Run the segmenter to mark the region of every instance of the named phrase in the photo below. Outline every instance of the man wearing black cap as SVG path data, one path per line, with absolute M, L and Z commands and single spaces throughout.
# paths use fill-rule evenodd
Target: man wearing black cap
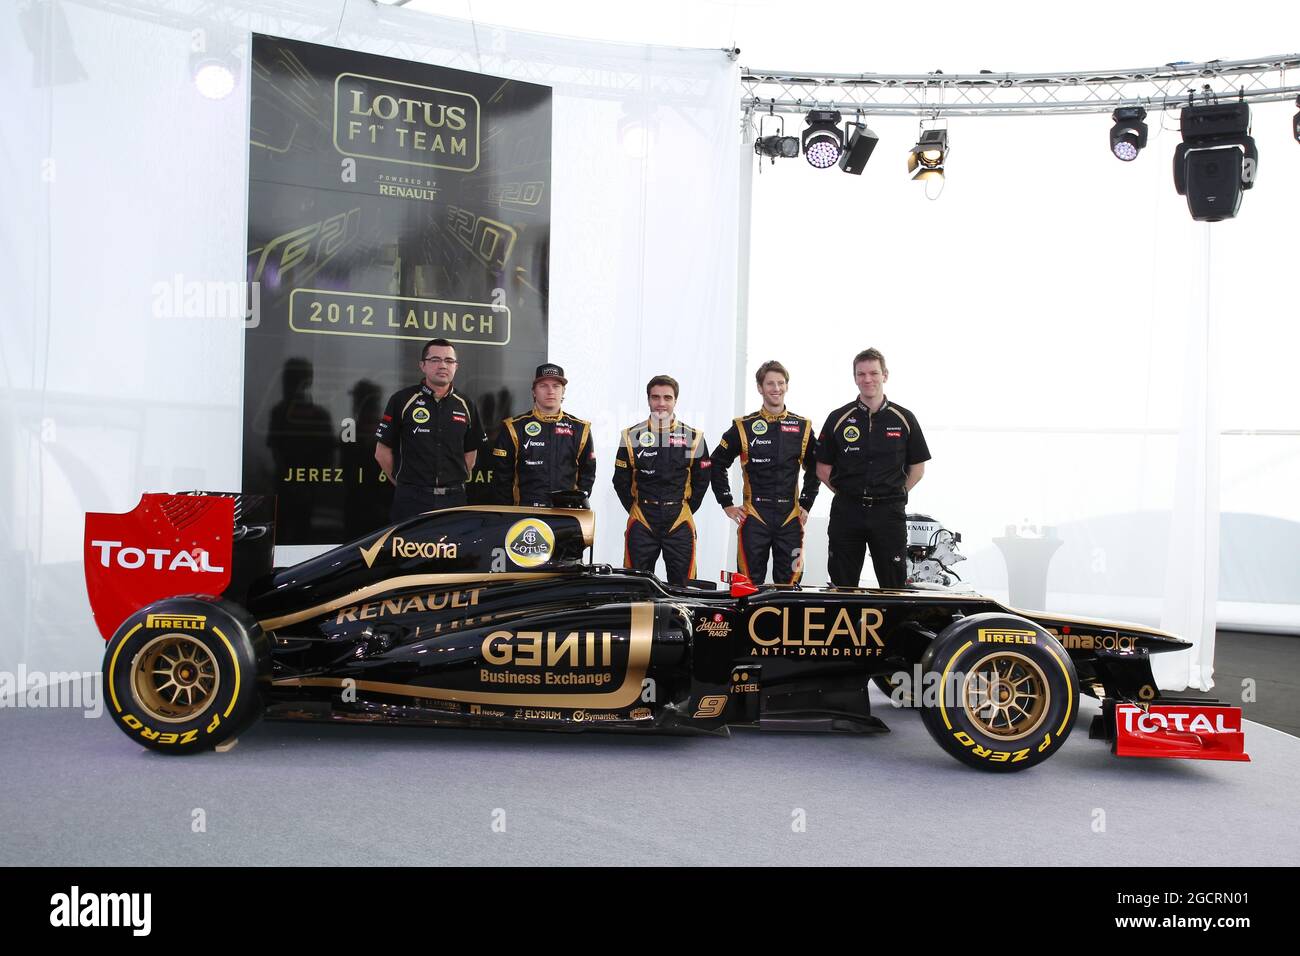
M 561 367 L 547 362 L 537 367 L 532 392 L 534 404 L 530 412 L 503 421 L 493 453 L 492 464 L 494 497 L 501 503 L 539 507 L 552 507 L 551 492 L 577 490 L 590 496 L 595 477 L 596 462 L 590 424 L 563 411 L 561 407 L 567 380 Z
M 424 346 L 420 363 L 424 379 L 417 385 L 393 393 L 377 427 L 375 457 L 383 471 L 396 484 L 390 518 L 395 522 L 424 512 L 466 505 L 465 483 L 476 460 L 478 449 L 487 444 L 480 415 L 473 401 L 454 390 L 452 384 L 458 365 L 455 348 L 445 339 L 433 339 Z

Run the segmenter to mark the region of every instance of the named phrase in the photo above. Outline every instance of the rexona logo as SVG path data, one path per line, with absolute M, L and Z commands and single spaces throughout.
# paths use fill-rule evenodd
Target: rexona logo
M 537 518 L 528 518 L 517 522 L 508 530 L 505 541 L 507 554 L 515 565 L 528 568 L 540 566 L 548 562 L 553 552 L 555 544 L 554 533 L 547 524 Z
M 444 539 L 434 542 L 427 542 L 409 541 L 399 536 L 395 536 L 392 540 L 392 548 L 391 553 L 394 558 L 412 558 L 419 557 L 429 559 L 455 559 L 458 555 L 458 542 L 449 542 Z
M 403 164 L 467 172 L 478 169 L 480 141 L 480 104 L 472 94 L 352 73 L 343 73 L 336 77 L 333 136 L 335 149 L 341 154 Z
M 1007 629 L 989 629 L 981 628 L 978 632 L 978 641 L 986 643 L 1019 644 L 1036 644 L 1037 640 L 1036 632 L 1029 630 Z
M 147 566 L 154 570 L 187 570 L 200 573 L 220 573 L 226 570 L 222 567 L 211 566 L 208 551 L 197 547 L 192 551 L 173 551 L 169 549 L 124 547 L 121 541 L 94 540 L 90 543 L 92 548 L 98 548 L 100 552 L 99 562 L 102 567 L 115 566 L 126 569 L 137 569 Z
M 454 559 L 458 557 L 458 543 L 446 541 L 444 537 L 438 541 L 411 541 L 398 535 L 391 538 L 390 556 L 395 559 L 399 558 Z M 394 529 L 389 529 L 369 547 L 359 547 L 359 551 L 368 568 L 372 567 L 377 557 L 392 534 Z
M 56 893 L 51 898 L 50 925 L 54 927 L 131 927 L 134 936 L 148 936 L 151 931 L 151 893 L 82 893 L 75 884 L 68 893 Z

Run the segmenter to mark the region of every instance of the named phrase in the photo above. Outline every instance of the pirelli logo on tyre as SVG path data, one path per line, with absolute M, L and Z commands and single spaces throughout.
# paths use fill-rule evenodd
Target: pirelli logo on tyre
M 978 632 L 978 641 L 982 643 L 1001 644 L 1037 644 L 1037 633 L 1032 630 L 1028 630 L 1001 628 L 981 628 Z
M 147 615 L 145 624 L 147 628 L 200 631 L 206 629 L 206 616 L 189 614 L 151 614 Z

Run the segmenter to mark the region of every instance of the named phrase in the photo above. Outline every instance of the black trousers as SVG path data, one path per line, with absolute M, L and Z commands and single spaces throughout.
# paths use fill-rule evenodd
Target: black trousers
M 671 526 L 680 518 L 682 507 L 679 502 L 676 506 L 661 507 L 643 504 L 639 506 L 650 527 L 629 516 L 625 534 L 624 567 L 654 572 L 658 557 L 663 555 L 668 583 L 682 585 L 696 575 L 696 532 L 692 520 L 688 519 L 670 531 Z
M 464 506 L 467 502 L 464 487 L 442 494 L 435 494 L 432 488 L 400 483 L 395 487 L 390 520 L 395 523 L 425 512 Z
M 868 504 L 859 497 L 841 493 L 833 499 L 828 528 L 828 571 L 833 586 L 858 588 L 866 552 L 869 548 L 876 577 L 880 588 L 901 588 L 905 586 L 907 570 L 906 557 L 906 500 L 902 497 L 889 501 Z
M 748 513 L 737 534 L 737 569 L 755 583 L 764 583 L 770 554 L 772 560 L 773 583 L 797 585 L 802 573 L 803 528 L 794 502 L 776 503 L 771 504 L 755 501 L 752 505 L 758 516 Z

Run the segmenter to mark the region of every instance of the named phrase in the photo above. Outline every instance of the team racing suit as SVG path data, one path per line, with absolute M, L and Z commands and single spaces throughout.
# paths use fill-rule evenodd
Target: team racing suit
M 613 472 L 613 486 L 629 516 L 625 532 L 624 567 L 653 571 L 662 552 L 669 584 L 684 584 L 696 574 L 696 532 L 692 515 L 698 509 L 709 486 L 710 455 L 703 433 L 677 420 L 662 428 L 650 420 L 623 430 Z
M 742 470 L 745 519 L 738 529 L 737 569 L 758 584 L 766 578 L 769 552 L 772 558 L 774 583 L 797 584 L 802 573 L 803 526 L 799 509 L 810 510 L 820 487 L 815 471 L 815 441 L 812 421 L 787 410 L 775 416 L 762 409 L 733 421 L 712 453 L 711 481 L 715 497 L 724 508 L 734 505 L 727 470 L 738 456 Z M 803 472 L 802 494 L 799 490 L 799 474 Z
M 552 507 L 551 492 L 577 490 L 589 496 L 595 480 L 596 460 L 589 422 L 577 418 L 563 411 L 553 416 L 540 415 L 535 410 L 503 421 L 492 455 L 493 485 L 494 498 L 501 503 L 539 507 Z

